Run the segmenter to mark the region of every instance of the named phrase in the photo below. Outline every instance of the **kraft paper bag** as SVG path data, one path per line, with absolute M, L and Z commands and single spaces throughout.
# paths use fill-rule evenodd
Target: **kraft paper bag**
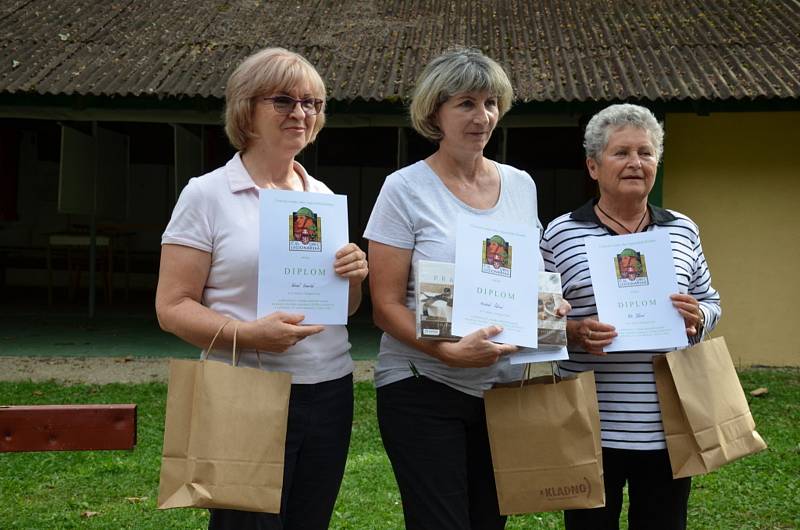
M 158 509 L 183 507 L 220 508 L 273 513 L 280 513 L 280 508 L 291 374 L 235 366 L 235 334 L 233 365 L 206 360 L 207 352 L 200 361 L 171 360 L 158 503 Z
M 487 422 L 500 510 L 503 515 L 570 509 L 603 507 L 605 503 L 600 436 L 600 424 L 594 372 L 584 372 L 576 376 L 559 380 L 552 377 L 540 377 L 524 382 L 491 389 L 484 394 Z
M 655 377 L 667 447 L 674 479 L 709 473 L 727 463 L 765 449 L 766 444 L 755 429 L 755 424 L 724 339 L 720 337 L 699 343 L 691 347 L 653 357 Z

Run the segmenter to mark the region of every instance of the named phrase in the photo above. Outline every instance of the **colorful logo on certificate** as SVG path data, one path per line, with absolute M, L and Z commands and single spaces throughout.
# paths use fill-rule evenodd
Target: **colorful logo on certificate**
M 321 252 L 322 248 L 321 241 L 322 223 L 322 219 L 310 209 L 306 207 L 302 207 L 291 215 L 289 219 L 289 251 Z
M 645 258 L 643 254 L 632 249 L 627 248 L 615 256 L 615 270 L 619 287 L 631 287 L 648 285 L 648 279 Z
M 483 243 L 482 256 L 482 272 L 489 274 L 507 277 L 511 277 L 512 259 L 512 246 L 499 235 L 495 235 L 490 238 L 485 239 Z

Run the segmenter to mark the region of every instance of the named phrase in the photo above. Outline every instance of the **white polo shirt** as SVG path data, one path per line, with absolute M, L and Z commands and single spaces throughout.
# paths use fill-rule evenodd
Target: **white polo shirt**
M 162 238 L 162 244 L 173 244 L 191 247 L 211 254 L 211 264 L 201 303 L 222 315 L 238 320 L 251 321 L 256 319 L 258 282 L 259 226 L 259 189 L 248 173 L 237 153 L 226 165 L 202 176 L 191 179 L 181 193 Z M 260 352 L 263 369 L 293 373 L 293 383 L 310 384 L 337 379 L 353 372 L 353 363 L 349 353 L 350 348 L 346 326 L 327 326 L 323 332 L 306 338 L 283 353 Z M 301 165 L 295 161 L 294 168 L 303 179 L 305 192 L 332 193 L 323 183 L 309 176 Z M 240 365 L 258 367 L 255 350 L 243 350 Z M 209 358 L 230 362 L 230 352 L 211 352 Z

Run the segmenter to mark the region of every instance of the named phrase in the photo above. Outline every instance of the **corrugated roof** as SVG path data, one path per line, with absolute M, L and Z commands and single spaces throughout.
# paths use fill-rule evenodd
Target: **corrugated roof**
M 282 46 L 300 52 L 319 68 L 333 100 L 394 100 L 407 97 L 421 69 L 430 58 L 453 44 L 475 45 L 507 67 L 519 100 L 548 102 L 635 99 L 656 101 L 797 98 L 800 93 L 800 0 L 552 0 L 534 1 L 512 0 L 319 0 L 315 1 L 193 0 L 3 0 L 0 4 L 0 92 L 66 95 L 192 97 L 224 98 L 224 84 L 233 67 L 249 53 L 266 46 Z

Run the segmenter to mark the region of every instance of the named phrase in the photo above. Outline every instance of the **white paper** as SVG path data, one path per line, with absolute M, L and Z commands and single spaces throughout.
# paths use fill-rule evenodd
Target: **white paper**
M 587 237 L 585 242 L 599 320 L 615 326 L 618 335 L 606 350 L 611 351 L 623 351 L 680 348 L 688 345 L 684 321 L 668 296 L 679 292 L 668 231 L 657 230 L 632 234 L 607 237 Z
M 258 299 L 257 313 L 259 318 L 276 311 L 305 314 L 304 324 L 334 325 L 347 323 L 348 280 L 337 275 L 334 270 L 335 253 L 348 243 L 347 197 L 340 195 L 260 189 L 260 233 Z
M 563 302 L 563 297 L 560 274 L 551 272 L 539 271 L 537 325 L 538 323 L 538 348 L 522 348 L 517 352 L 509 355 L 509 361 L 511 365 L 565 360 L 569 357 L 566 345 L 566 317 L 559 317 L 557 313 L 558 308 Z M 558 342 L 553 344 L 547 342 Z
M 464 336 L 488 325 L 501 325 L 504 331 L 491 339 L 496 342 L 532 347 L 537 347 L 538 262 L 538 229 L 532 225 L 514 225 L 484 219 L 480 216 L 463 213 L 457 218 L 455 274 L 453 317 L 453 335 Z

